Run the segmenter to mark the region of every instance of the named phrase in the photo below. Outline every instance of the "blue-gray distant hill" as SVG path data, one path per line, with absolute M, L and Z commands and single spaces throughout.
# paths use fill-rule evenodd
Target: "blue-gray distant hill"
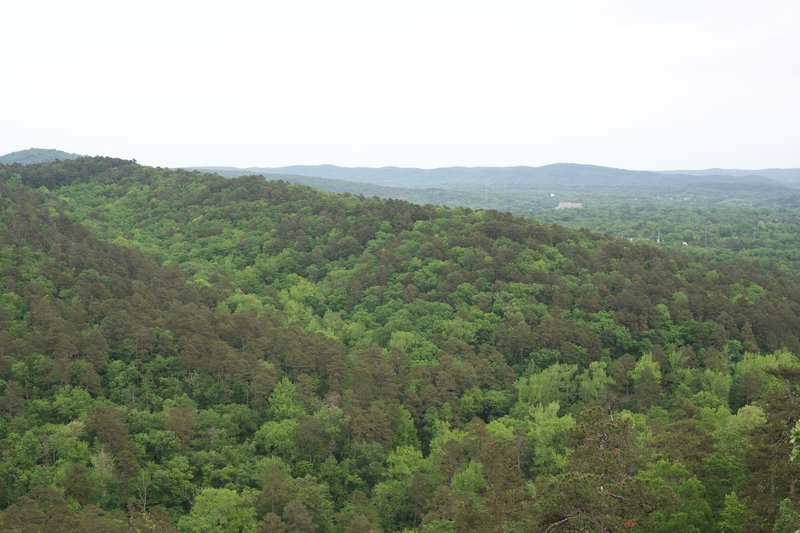
M 391 187 L 414 188 L 477 186 L 508 186 L 521 187 L 554 185 L 585 188 L 608 187 L 640 187 L 644 186 L 673 189 L 686 187 L 741 188 L 782 188 L 785 184 L 771 176 L 731 175 L 696 175 L 620 169 L 591 165 L 560 163 L 537 167 L 522 166 L 508 167 L 449 167 L 430 169 L 391 167 L 370 168 L 366 167 L 340 167 L 331 165 L 293 166 L 270 168 L 248 167 L 245 171 L 261 174 L 279 174 L 316 177 L 366 183 Z
M 18 151 L 7 154 L 0 157 L 0 164 L 5 165 L 19 164 L 22 165 L 29 165 L 47 163 L 62 160 L 70 160 L 80 158 L 80 155 L 53 149 L 30 148 L 25 150 Z
M 785 188 L 786 182 L 768 176 L 746 175 L 695 175 L 620 169 L 591 165 L 560 163 L 538 167 L 519 166 L 513 167 L 450 167 L 430 169 L 391 167 L 370 168 L 366 167 L 340 167 L 332 165 L 301 165 L 282 167 L 252 167 L 241 169 L 226 167 L 205 167 L 199 170 L 212 171 L 240 171 L 254 174 L 303 176 L 355 182 L 398 188 L 435 188 L 458 189 L 479 187 L 508 188 L 570 187 L 575 189 L 590 190 L 599 188 L 606 189 L 677 191 L 686 189 L 773 190 Z
M 538 167 L 451 167 L 431 169 L 391 167 L 340 167 L 332 165 L 302 165 L 282 167 L 194 167 L 195 170 L 220 173 L 228 178 L 257 173 L 268 179 L 281 179 L 332 192 L 341 192 L 407 200 L 417 203 L 493 208 L 515 212 L 527 212 L 553 208 L 563 202 L 585 206 L 613 203 L 646 201 L 712 204 L 721 202 L 770 203 L 787 196 L 796 196 L 800 191 L 790 183 L 765 176 L 694 175 L 620 169 L 599 166 L 561 163 Z
M 713 168 L 701 170 L 682 170 L 666 171 L 663 173 L 699 176 L 726 176 L 747 177 L 756 176 L 765 177 L 796 185 L 800 185 L 800 168 L 777 168 L 752 170 L 742 169 L 730 169 Z

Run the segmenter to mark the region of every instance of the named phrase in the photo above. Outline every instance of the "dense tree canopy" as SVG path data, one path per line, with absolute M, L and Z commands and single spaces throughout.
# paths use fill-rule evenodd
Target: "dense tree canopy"
M 622 531 L 794 531 L 800 524 L 791 433 L 800 416 L 797 389 L 800 378 L 800 291 L 791 279 L 744 262 L 719 262 L 489 211 L 444 208 L 318 192 L 297 185 L 152 168 L 121 160 L 86 158 L 37 166 L 0 168 L 0 507 L 0 529 L 10 530 L 120 529 L 198 531 Z

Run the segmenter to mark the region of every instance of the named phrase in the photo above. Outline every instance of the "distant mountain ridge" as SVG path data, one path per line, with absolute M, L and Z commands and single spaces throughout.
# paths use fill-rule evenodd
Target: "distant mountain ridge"
M 553 181 L 562 184 L 569 182 L 582 183 L 604 181 L 611 179 L 628 178 L 651 179 L 657 177 L 657 173 L 645 171 L 634 171 L 589 165 L 582 165 L 567 163 L 559 163 L 540 167 L 517 166 L 511 167 L 466 167 L 458 166 L 429 169 L 394 167 L 371 168 L 367 167 L 340 167 L 332 165 L 301 165 L 273 168 L 250 167 L 246 170 L 262 173 L 292 174 L 362 182 L 395 187 L 431 187 L 461 184 L 482 184 L 486 182 L 497 184 L 524 184 L 532 182 L 543 185 Z
M 507 167 L 447 167 L 431 169 L 392 167 L 341 167 L 333 165 L 297 165 L 281 167 L 249 167 L 242 169 L 227 167 L 192 167 L 198 170 L 209 171 L 238 171 L 269 175 L 285 175 L 314 177 L 400 188 L 451 188 L 455 186 L 546 186 L 553 185 L 592 188 L 602 186 L 626 187 L 653 184 L 663 185 L 668 184 L 673 187 L 756 187 L 774 189 L 780 189 L 794 183 L 778 177 L 742 173 L 736 175 L 704 174 L 699 171 L 686 171 L 697 173 L 661 172 L 620 169 L 600 166 L 569 163 L 557 163 L 538 167 L 521 166 Z
M 279 167 L 264 167 L 200 166 L 183 168 L 226 174 L 266 174 L 276 176 L 321 178 L 398 188 L 434 188 L 459 184 L 488 185 L 546 185 L 551 184 L 576 186 L 619 185 L 632 180 L 640 184 L 661 179 L 690 184 L 714 183 L 775 185 L 780 184 L 800 185 L 800 168 L 736 169 L 711 168 L 707 169 L 650 171 L 646 170 L 633 170 L 577 163 L 556 163 L 542 166 L 478 167 L 453 166 L 428 169 L 390 166 L 380 167 L 345 167 L 328 164 L 316 165 L 294 165 Z M 28 165 L 75 159 L 84 156 L 55 149 L 29 148 L 0 156 L 0 164 L 17 164 Z M 698 182 L 701 177 L 711 180 Z
M 569 163 L 557 163 L 538 167 L 524 166 L 500 167 L 468 167 L 458 166 L 427 169 L 408 167 L 342 167 L 334 165 L 295 165 L 280 167 L 250 167 L 242 168 L 222 166 L 186 167 L 190 169 L 220 173 L 229 177 L 251 174 L 260 174 L 270 179 L 283 179 L 334 192 L 352 192 L 383 197 L 395 197 L 408 198 L 412 190 L 479 188 L 486 187 L 519 188 L 566 187 L 589 190 L 601 187 L 621 189 L 647 187 L 676 190 L 692 188 L 773 191 L 788 190 L 800 187 L 800 168 L 751 170 L 714 168 L 701 170 L 676 170 L 660 171 L 632 170 L 592 165 Z M 53 149 L 30 148 L 0 156 L 0 164 L 15 164 L 28 165 L 80 158 L 80 155 Z
M 48 163 L 61 160 L 70 160 L 82 157 L 81 155 L 65 152 L 60 150 L 52 149 L 32 148 L 14 152 L 0 156 L 0 164 L 7 165 L 17 164 L 26 165 Z
M 662 171 L 668 174 L 677 174 L 699 176 L 727 176 L 744 177 L 757 176 L 770 178 L 789 183 L 800 185 L 800 168 L 776 168 L 752 170 L 742 169 L 732 169 L 712 168 L 701 170 L 682 170 Z

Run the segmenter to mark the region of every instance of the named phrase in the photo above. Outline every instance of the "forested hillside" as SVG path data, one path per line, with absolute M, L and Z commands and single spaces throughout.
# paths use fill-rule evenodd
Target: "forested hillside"
M 670 248 L 681 248 L 686 252 L 717 261 L 746 261 L 777 272 L 796 281 L 800 281 L 800 215 L 800 192 L 772 198 L 772 203 L 761 201 L 755 196 L 749 201 L 728 202 L 717 205 L 693 205 L 645 201 L 637 203 L 614 201 L 594 203 L 583 209 L 538 211 L 533 216 L 540 220 L 576 228 L 588 227 L 613 236 Z
M 641 172 L 585 165 L 560 164 L 542 167 L 474 168 L 456 167 L 430 170 L 389 168 L 341 168 L 328 165 L 289 167 L 277 169 L 235 169 L 227 167 L 210 167 L 199 170 L 216 171 L 227 177 L 242 177 L 258 170 L 267 180 L 281 179 L 331 192 L 342 192 L 411 201 L 415 203 L 500 210 L 544 222 L 555 223 L 576 229 L 590 228 L 594 231 L 669 248 L 689 247 L 685 251 L 713 260 L 744 260 L 781 273 L 796 281 L 800 280 L 800 219 L 797 215 L 800 199 L 796 181 L 797 169 L 775 169 L 760 171 L 677 171 L 669 173 Z M 555 209 L 561 201 L 581 204 L 582 209 Z M 268 174 L 276 171 L 297 172 L 304 175 Z M 353 179 L 372 180 L 389 186 L 360 182 Z M 326 177 L 310 177 L 315 173 Z
M 444 208 L 326 193 L 287 183 L 151 168 L 116 159 L 84 158 L 45 165 L 0 167 L 0 410 L 0 529 L 8 531 L 100 530 L 289 531 L 795 531 L 800 525 L 797 497 L 798 464 L 792 460 L 791 431 L 800 416 L 800 288 L 790 278 L 738 261 L 710 263 L 693 256 L 489 211 Z

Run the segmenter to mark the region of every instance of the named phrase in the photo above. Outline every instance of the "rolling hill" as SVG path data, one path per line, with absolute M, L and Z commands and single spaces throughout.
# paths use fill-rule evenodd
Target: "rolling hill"
M 0 165 L 11 165 L 15 164 L 24 165 L 28 165 L 55 162 L 54 161 L 75 159 L 81 156 L 54 149 L 49 149 L 31 148 L 25 150 L 17 151 L 0 156 Z
M 800 169 L 794 168 L 781 168 L 752 170 L 711 168 L 713 169 L 695 170 L 684 170 L 666 171 L 664 173 L 685 175 L 704 176 L 729 176 L 744 177 L 757 176 L 769 178 L 791 184 L 795 186 L 800 185 Z

